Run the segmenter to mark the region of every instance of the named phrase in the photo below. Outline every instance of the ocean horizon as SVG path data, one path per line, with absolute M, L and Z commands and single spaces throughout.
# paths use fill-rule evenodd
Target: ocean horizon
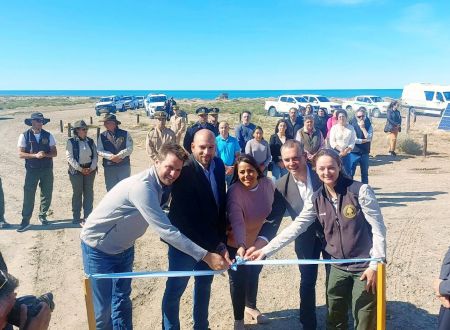
M 329 97 L 344 98 L 348 98 L 360 95 L 376 95 L 382 97 L 387 97 L 396 99 L 401 97 L 402 89 L 309 89 L 298 89 L 294 90 L 0 90 L 0 96 L 11 96 L 52 97 L 98 97 L 114 95 L 120 95 L 145 96 L 151 93 L 161 93 L 176 99 L 202 99 L 211 100 L 216 98 L 223 93 L 227 93 L 230 99 L 243 98 L 260 98 L 277 97 L 283 94 L 318 94 Z

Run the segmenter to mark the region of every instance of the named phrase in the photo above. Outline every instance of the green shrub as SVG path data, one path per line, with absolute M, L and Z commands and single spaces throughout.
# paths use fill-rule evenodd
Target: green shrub
M 399 150 L 406 154 L 415 155 L 421 155 L 422 153 L 422 146 L 414 140 L 408 136 L 407 137 L 401 138 L 400 138 L 398 142 L 398 146 Z

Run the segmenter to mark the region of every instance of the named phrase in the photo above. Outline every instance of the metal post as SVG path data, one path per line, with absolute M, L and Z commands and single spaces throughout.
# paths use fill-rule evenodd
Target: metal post
M 427 157 L 427 134 L 424 134 L 423 137 L 423 156 L 426 157 Z
M 85 293 L 84 291 L 87 316 L 88 324 L 88 329 L 91 330 L 95 330 L 96 328 L 95 315 L 94 310 L 94 306 L 93 302 L 92 293 L 91 281 L 89 278 L 85 278 L 84 281 L 84 285 Z
M 97 140 L 97 142 L 100 136 L 100 127 L 97 127 L 96 134 Z
M 380 262 L 377 266 L 377 323 L 377 330 L 386 330 L 386 265 Z
M 63 129 L 64 129 L 63 125 L 63 121 L 61 119 L 60 121 L 60 132 L 63 133 Z
M 137 114 L 137 124 L 141 123 L 140 122 L 140 114 Z
M 411 111 L 409 107 L 408 110 L 406 120 L 406 133 L 409 134 L 410 129 L 410 125 L 411 117 L 410 119 L 411 115 Z
M 72 133 L 72 130 L 71 123 L 68 123 L 68 137 L 71 137 Z

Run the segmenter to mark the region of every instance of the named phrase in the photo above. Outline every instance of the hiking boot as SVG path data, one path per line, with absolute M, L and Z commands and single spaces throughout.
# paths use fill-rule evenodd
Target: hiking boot
M 31 224 L 27 223 L 29 224 L 21 224 L 19 228 L 15 231 L 22 233 L 20 232 L 24 232 L 28 230 L 31 226 Z

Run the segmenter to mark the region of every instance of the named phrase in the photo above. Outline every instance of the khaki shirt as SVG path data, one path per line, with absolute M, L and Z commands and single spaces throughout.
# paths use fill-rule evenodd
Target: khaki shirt
M 182 136 L 186 131 L 187 127 L 187 121 L 186 117 L 182 116 L 176 116 L 176 115 L 171 117 L 171 128 L 174 133 L 175 133 L 176 139 L 176 143 L 180 144 Z
M 160 149 L 163 144 L 169 142 L 175 142 L 175 133 L 171 129 L 166 127 L 161 131 L 157 128 L 152 128 L 147 135 L 146 142 L 146 150 L 152 161 L 153 162 L 157 160 L 157 156 Z

